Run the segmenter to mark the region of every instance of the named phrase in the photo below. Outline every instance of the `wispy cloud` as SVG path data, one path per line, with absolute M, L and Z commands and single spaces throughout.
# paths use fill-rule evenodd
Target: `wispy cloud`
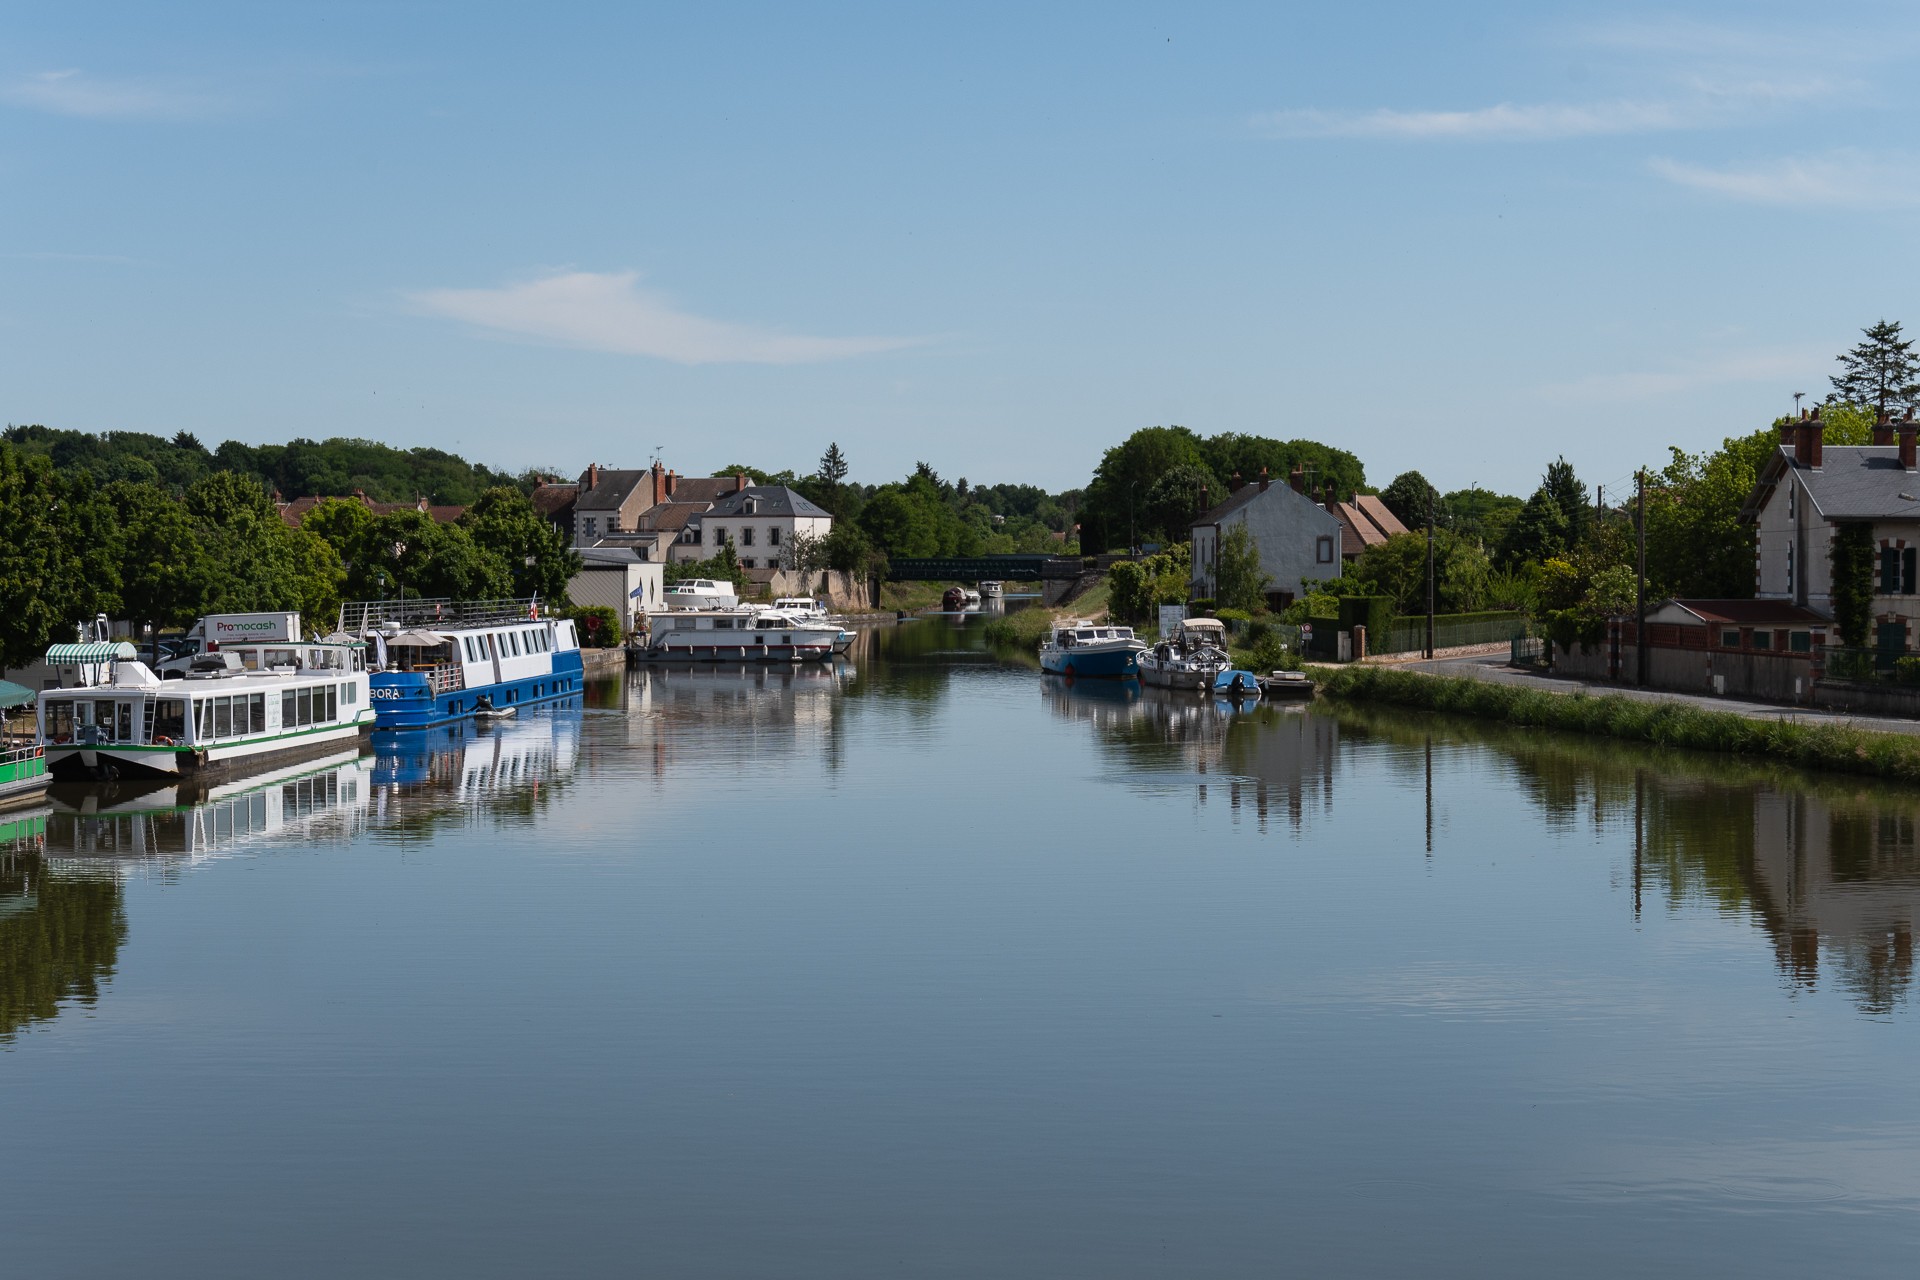
M 0 85 L 0 100 L 20 107 L 62 115 L 95 119 L 187 119 L 215 113 L 225 104 L 213 95 L 150 81 L 103 78 L 72 69 L 40 72 L 14 78 Z
M 1832 93 L 1831 85 L 1817 79 L 1775 80 L 1752 77 L 1697 74 L 1688 77 L 1683 92 L 1664 98 L 1627 98 L 1587 103 L 1500 104 L 1459 110 L 1402 110 L 1387 108 L 1351 111 L 1308 109 L 1278 111 L 1254 117 L 1254 127 L 1270 136 L 1415 140 L 1509 140 L 1528 141 L 1665 132 L 1714 127 L 1742 119 L 1757 109 L 1808 100 Z
M 1538 387 L 1540 396 L 1591 403 L 1652 401 L 1699 389 L 1740 384 L 1815 380 L 1820 370 L 1832 362 L 1830 347 L 1807 345 L 1767 348 L 1705 356 L 1671 363 L 1663 369 L 1596 374 Z
M 1910 157 L 1877 156 L 1852 149 L 1843 149 L 1820 155 L 1777 158 L 1746 165 L 1707 167 L 1659 157 L 1649 163 L 1656 174 L 1679 185 L 1732 200 L 1780 206 L 1866 210 L 1920 207 L 1920 170 Z
M 408 294 L 408 301 L 419 311 L 472 324 L 499 333 L 596 351 L 649 356 L 682 364 L 743 363 L 786 365 L 821 362 L 917 346 L 919 339 L 884 337 L 821 337 L 789 334 L 701 317 L 682 311 L 663 295 L 638 287 L 639 273 L 570 272 L 494 289 L 435 289 Z
M 1689 127 L 1692 122 L 1687 112 L 1674 103 L 1651 101 L 1620 101 L 1580 105 L 1506 103 L 1464 110 L 1405 111 L 1385 108 L 1364 111 L 1286 110 L 1255 117 L 1255 127 L 1274 137 L 1335 137 L 1417 140 L 1444 139 L 1493 139 L 1534 140 L 1660 131 Z

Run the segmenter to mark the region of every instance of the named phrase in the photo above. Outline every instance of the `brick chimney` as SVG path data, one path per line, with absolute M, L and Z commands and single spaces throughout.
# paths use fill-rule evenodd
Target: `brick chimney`
M 1913 412 L 1910 408 L 1894 428 L 1898 440 L 1899 458 L 1902 468 L 1908 472 L 1916 471 L 1916 434 L 1920 434 L 1920 424 L 1914 421 Z
M 1806 411 L 1802 410 L 1798 419 L 1789 418 L 1781 423 L 1779 428 L 1781 445 L 1789 448 L 1795 447 L 1801 426 L 1806 421 L 1807 415 Z
M 748 487 L 747 476 L 743 473 L 736 473 L 735 479 L 736 483 L 736 492 L 742 492 Z
M 1258 487 L 1261 492 L 1266 491 L 1269 487 L 1269 471 L 1267 467 L 1263 465 L 1259 473 L 1258 480 Z
M 1820 408 L 1816 406 L 1807 420 L 1799 425 L 1795 443 L 1795 460 L 1798 465 L 1813 469 L 1821 469 L 1823 460 L 1824 426 L 1820 413 Z
M 1203 513 L 1210 509 L 1210 491 L 1209 486 L 1202 484 L 1198 490 L 1198 513 Z
M 1233 472 L 1228 484 L 1229 492 L 1233 493 L 1243 488 L 1244 482 L 1240 472 L 1237 470 Z
M 1305 475 L 1302 466 L 1296 463 L 1291 470 L 1289 477 L 1290 487 L 1296 492 L 1304 494 L 1306 489 Z
M 1323 489 L 1323 505 L 1330 513 L 1336 505 L 1336 492 L 1334 482 L 1330 479 L 1325 482 Z
M 665 482 L 665 492 L 668 499 L 672 499 L 677 489 L 677 473 L 670 468 L 666 473 Z
M 590 491 L 597 485 L 598 475 L 597 463 L 591 463 L 583 478 L 581 486 L 583 492 Z
M 1892 421 L 1888 413 L 1882 409 L 1878 414 L 1872 430 L 1870 443 L 1875 446 L 1885 446 L 1894 444 L 1894 429 Z

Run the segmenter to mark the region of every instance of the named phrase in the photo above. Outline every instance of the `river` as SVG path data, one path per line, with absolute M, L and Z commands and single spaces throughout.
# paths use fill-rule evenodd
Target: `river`
M 1380 711 L 1228 707 L 1104 685 L 1066 687 L 982 646 L 975 623 L 921 622 L 864 636 L 850 665 L 793 672 L 643 670 L 490 730 L 470 726 L 188 796 L 118 787 L 61 792 L 51 813 L 0 827 L 0 1257 L 21 1276 L 655 1275 L 683 1277 L 1907 1275 L 1920 1240 L 1920 1132 L 1912 929 L 1920 892 L 1920 794 L 1870 783 Z

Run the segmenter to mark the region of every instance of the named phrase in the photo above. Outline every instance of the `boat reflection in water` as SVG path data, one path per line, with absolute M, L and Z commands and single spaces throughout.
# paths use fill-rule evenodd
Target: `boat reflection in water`
M 524 822 L 543 809 L 574 772 L 581 756 L 582 698 L 563 698 L 504 720 L 488 722 L 460 721 L 428 729 L 374 733 L 372 737 L 372 826 L 375 836 L 417 837 L 432 827 L 458 824 L 481 817 Z
M 52 789 L 47 851 L 50 858 L 196 858 L 226 853 L 256 841 L 280 838 L 338 841 L 350 838 L 364 826 L 369 812 L 371 763 L 358 745 L 319 760 L 309 760 L 212 786 L 192 781 L 146 785 L 125 783 L 60 785 Z
M 809 664 L 707 663 L 652 663 L 630 670 L 625 684 L 626 748 L 648 753 L 651 773 L 663 778 L 676 762 L 712 767 L 720 762 L 814 754 L 832 768 L 838 766 L 837 731 L 845 707 L 840 695 L 849 687 L 853 666 L 836 659 Z
M 1280 814 L 1297 831 L 1312 814 L 1331 812 L 1338 758 L 1339 724 L 1333 718 L 1313 715 L 1299 705 L 1271 705 L 1220 698 L 1198 698 L 1191 692 L 1143 687 L 1140 681 L 1073 681 L 1047 677 L 1041 688 L 1051 710 L 1063 717 L 1091 722 L 1129 786 L 1166 794 L 1189 792 L 1204 806 L 1223 796 L 1236 817 L 1249 810 L 1263 833 L 1270 819 Z

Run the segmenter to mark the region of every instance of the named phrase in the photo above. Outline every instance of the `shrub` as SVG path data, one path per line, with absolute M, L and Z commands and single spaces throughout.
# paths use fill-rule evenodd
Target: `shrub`
M 577 606 L 567 611 L 566 616 L 575 622 L 581 645 L 587 648 L 617 648 L 624 639 L 618 616 L 612 608 L 601 606 Z
M 1897 682 L 1904 685 L 1920 685 L 1920 656 L 1909 656 L 1897 659 L 1894 664 L 1894 677 Z

